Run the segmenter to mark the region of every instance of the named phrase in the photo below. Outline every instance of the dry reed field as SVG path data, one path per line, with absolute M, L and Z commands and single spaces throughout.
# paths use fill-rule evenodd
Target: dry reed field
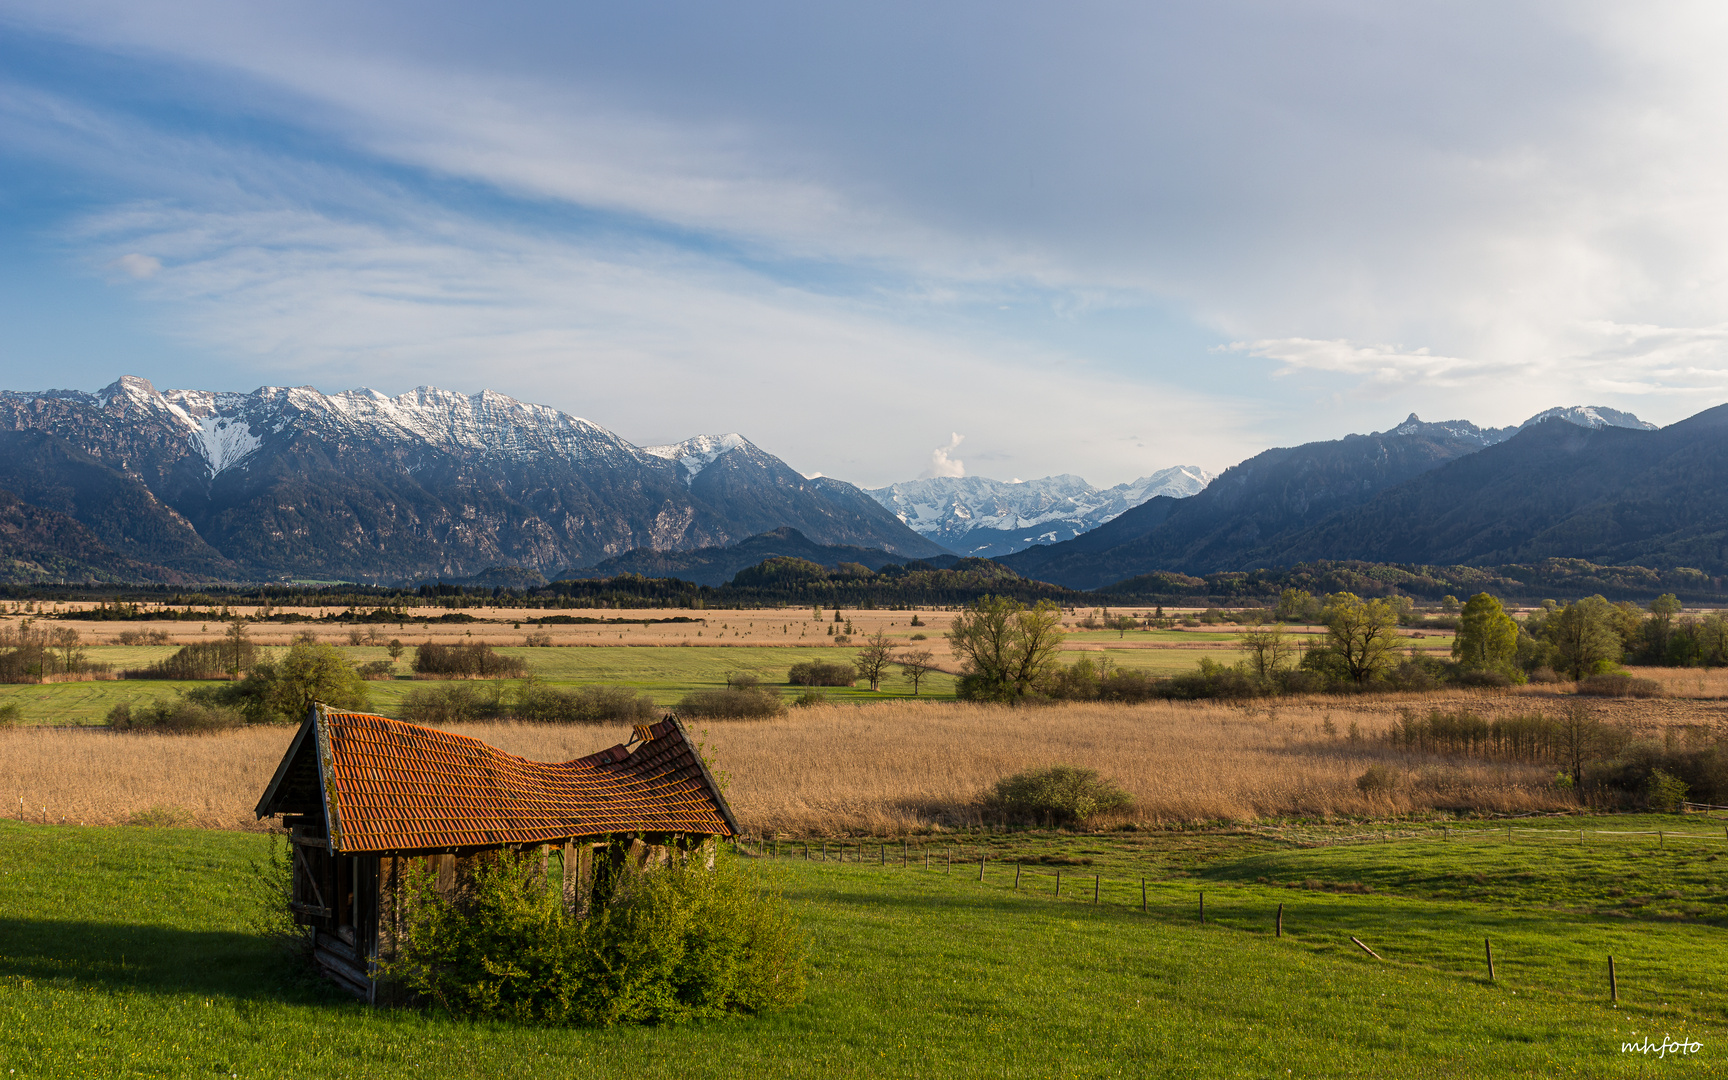
M 1381 815 L 1438 810 L 1522 811 L 1563 808 L 1569 797 L 1551 787 L 1553 768 L 1543 765 L 1411 757 L 1378 741 L 1402 709 L 1465 708 L 1489 716 L 1562 709 L 1568 703 L 1514 692 L 1349 698 L 1319 697 L 1235 705 L 1169 702 L 1132 706 L 1102 704 L 1025 708 L 911 702 L 806 708 L 776 721 L 695 724 L 693 733 L 729 780 L 729 796 L 750 832 L 886 835 L 982 821 L 976 800 L 998 780 L 1020 770 L 1059 763 L 1094 768 L 1119 782 L 1137 801 L 1125 819 L 1151 823 L 1248 819 L 1285 815 Z M 20 727 L 0 732 L 0 798 L 28 819 L 78 823 L 175 822 L 222 828 L 258 828 L 250 812 L 292 734 L 288 728 L 255 728 L 208 736 L 171 736 Z M 454 729 L 533 760 L 568 760 L 628 739 L 625 728 L 546 726 L 493 723 Z M 1659 701 L 1590 701 L 1590 707 L 1643 727 L 1726 723 L 1721 703 Z M 1392 791 L 1364 795 L 1355 780 L 1376 763 L 1391 766 L 1399 778 Z

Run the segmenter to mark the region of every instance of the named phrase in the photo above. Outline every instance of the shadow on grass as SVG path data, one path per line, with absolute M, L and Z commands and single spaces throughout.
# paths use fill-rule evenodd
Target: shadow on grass
M 20 978 L 47 983 L 80 985 L 112 991 L 220 996 L 236 999 L 305 1003 L 346 1000 L 278 945 L 262 936 L 228 931 L 197 931 L 155 926 L 8 918 L 0 918 L 0 978 Z

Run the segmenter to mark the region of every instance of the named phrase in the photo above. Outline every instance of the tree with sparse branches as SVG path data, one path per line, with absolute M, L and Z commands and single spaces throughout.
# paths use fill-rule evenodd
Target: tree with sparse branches
M 1257 627 L 1245 630 L 1237 635 L 1237 646 L 1257 676 L 1263 679 L 1289 667 L 1297 646 L 1280 622 L 1267 627 Z
M 882 678 L 893 658 L 893 651 L 898 645 L 880 629 L 865 640 L 864 646 L 856 655 L 854 665 L 860 676 L 868 682 L 870 691 L 877 691 Z
M 901 654 L 896 661 L 904 678 L 911 682 L 915 697 L 919 692 L 920 683 L 934 667 L 932 651 L 928 649 L 918 649 Z

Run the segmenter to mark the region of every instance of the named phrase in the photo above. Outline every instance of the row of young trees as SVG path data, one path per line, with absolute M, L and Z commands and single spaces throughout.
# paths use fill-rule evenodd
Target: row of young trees
M 1029 607 L 1009 597 L 986 596 L 956 617 L 946 637 L 963 670 L 956 691 L 965 700 L 1013 701 L 1039 697 L 1096 697 L 1203 696 L 1368 687 L 1385 683 L 1421 689 L 1445 681 L 1505 685 L 1537 677 L 1583 679 L 1627 662 L 1707 666 L 1728 665 L 1728 615 L 1683 616 L 1677 598 L 1664 594 L 1645 608 L 1592 596 L 1567 605 L 1550 601 L 1520 622 L 1492 595 L 1483 591 L 1457 607 L 1455 637 L 1450 662 L 1402 651 L 1397 628 L 1415 615 L 1404 598 L 1364 598 L 1345 591 L 1320 598 L 1292 589 L 1282 599 L 1277 613 L 1325 628 L 1319 641 L 1290 632 L 1282 622 L 1247 628 L 1236 637 L 1243 661 L 1233 668 L 1205 660 L 1196 674 L 1160 680 L 1095 664 L 1087 657 L 1064 669 L 1057 656 L 1063 634 L 1060 608 L 1048 601 Z

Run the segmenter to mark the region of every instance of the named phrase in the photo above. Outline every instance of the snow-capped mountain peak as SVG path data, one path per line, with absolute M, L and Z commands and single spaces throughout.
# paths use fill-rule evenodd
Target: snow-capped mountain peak
M 705 468 L 727 452 L 752 445 L 737 432 L 717 435 L 699 435 L 678 443 L 645 447 L 640 448 L 643 453 L 675 462 L 682 466 L 686 485 L 690 484 Z
M 1602 406 L 1571 406 L 1551 408 L 1535 415 L 1520 425 L 1520 429 L 1555 418 L 1586 428 L 1618 427 L 1640 430 L 1656 430 L 1658 425 L 1642 420 L 1630 413 Z
M 1078 476 L 1065 474 L 1027 481 L 1005 482 L 982 477 L 937 477 L 889 485 L 867 493 L 914 530 L 958 552 L 986 557 L 1009 553 L 1035 543 L 1048 543 L 1082 534 L 1159 495 L 1183 497 L 1197 493 L 1213 480 L 1212 474 L 1193 466 L 1179 466 L 1106 489 L 1097 489 Z

